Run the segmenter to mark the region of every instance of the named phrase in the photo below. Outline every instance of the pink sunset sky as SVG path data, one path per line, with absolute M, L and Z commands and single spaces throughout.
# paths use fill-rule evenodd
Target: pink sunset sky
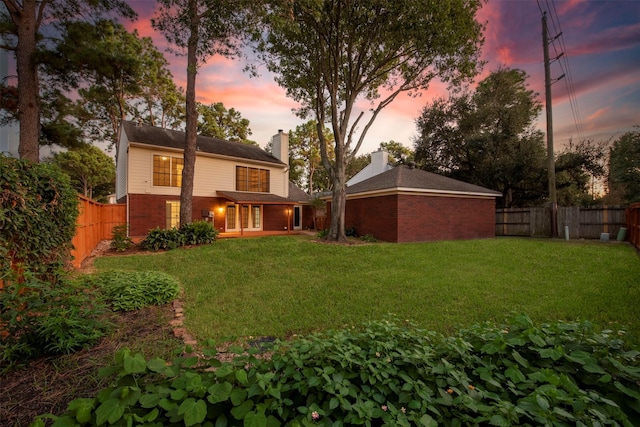
M 584 139 L 599 141 L 618 136 L 640 124 L 640 1 L 590 0 L 548 1 L 542 0 L 490 0 L 480 11 L 478 19 L 486 24 L 482 57 L 487 63 L 477 81 L 500 67 L 520 68 L 528 74 L 529 87 L 538 94 L 544 106 L 544 63 L 543 59 L 541 11 L 547 9 L 549 31 L 551 38 L 562 31 L 562 35 L 549 49 L 552 58 L 564 51 L 564 57 L 551 65 L 551 77 L 568 76 L 552 84 L 554 136 L 556 151 L 569 142 Z M 253 139 L 263 148 L 278 129 L 291 130 L 304 122 L 291 111 L 297 106 L 274 81 L 273 75 L 262 69 L 260 78 L 252 78 L 243 71 L 244 61 L 212 57 L 199 70 L 197 80 L 197 100 L 206 104 L 222 101 L 227 108 L 235 108 L 249 121 Z M 438 97 L 447 96 L 446 87 L 435 80 L 429 89 L 416 98 L 402 96 L 384 110 L 369 131 L 358 154 L 365 154 L 377 149 L 380 143 L 393 140 L 412 148 L 416 130 L 415 121 L 426 104 Z M 154 0 L 130 0 L 130 4 L 139 14 L 138 21 L 124 24 L 130 30 L 137 29 L 140 35 L 151 37 L 170 63 L 170 68 L 178 85 L 185 87 L 186 59 L 165 51 L 167 44 L 163 36 L 151 28 L 150 21 L 156 6 Z M 547 128 L 544 108 L 537 121 L 537 127 L 543 131 Z M 370 105 L 362 103 L 363 111 L 368 111 Z M 570 99 L 568 87 L 574 95 Z

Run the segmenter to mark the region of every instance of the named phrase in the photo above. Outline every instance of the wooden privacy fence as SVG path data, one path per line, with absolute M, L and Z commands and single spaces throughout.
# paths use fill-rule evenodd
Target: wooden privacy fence
M 569 239 L 600 239 L 602 233 L 608 233 L 611 239 L 615 240 L 621 228 L 627 226 L 625 208 L 617 206 L 589 207 L 588 208 L 576 207 L 558 207 L 557 223 L 558 227 L 558 236 L 565 238 L 567 230 Z M 549 207 L 532 207 L 530 208 L 509 208 L 496 210 L 496 236 L 520 236 L 547 237 L 551 235 L 551 225 Z
M 115 226 L 126 224 L 126 204 L 102 204 L 94 201 L 83 196 L 79 196 L 79 217 L 78 215 L 76 234 L 72 241 L 74 248 L 71 253 L 74 258 L 73 263 L 75 268 L 79 268 L 82 262 L 93 250 L 99 242 L 112 238 L 112 231 Z
M 636 248 L 640 250 L 640 203 L 636 203 L 629 206 L 626 211 L 627 221 L 627 225 L 628 229 L 627 231 L 628 239 Z

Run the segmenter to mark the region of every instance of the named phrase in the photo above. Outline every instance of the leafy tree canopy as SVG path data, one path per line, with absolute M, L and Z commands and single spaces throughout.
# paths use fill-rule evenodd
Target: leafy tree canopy
M 394 165 L 401 164 L 406 164 L 414 160 L 414 151 L 400 143 L 393 140 L 388 141 L 380 143 L 380 149 L 384 150 L 388 152 L 390 157 L 389 160 L 390 164 Z
M 474 18 L 481 4 L 481 0 L 458 0 L 395 2 L 368 0 L 353 2 L 342 0 L 330 2 L 281 0 L 269 2 L 262 17 L 266 29 L 260 33 L 258 48 L 270 71 L 276 74 L 276 80 L 301 107 L 298 112 L 303 118 L 311 114 L 318 124 L 322 162 L 333 184 L 332 212 L 328 239 L 345 240 L 344 221 L 346 169 L 351 158 L 355 157 L 368 130 L 380 112 L 402 92 L 412 93 L 426 88 L 434 77 L 447 82 L 457 83 L 475 74 L 480 66 L 479 50 L 482 39 L 482 26 Z M 328 123 L 334 135 L 334 162 L 330 158 L 321 127 Z M 365 123 L 360 123 L 366 113 L 357 109 L 357 101 L 367 101 L 372 106 Z
M 224 139 L 229 141 L 242 143 L 250 145 L 258 145 L 255 141 L 249 140 L 248 136 L 252 134 L 249 120 L 242 117 L 241 113 L 233 108 L 227 110 L 222 102 L 218 102 L 210 105 L 206 105 L 201 103 L 197 103 L 198 117 L 198 125 L 197 129 L 198 135 L 213 137 Z
M 607 141 L 599 142 L 584 140 L 575 144 L 571 141 L 555 158 L 557 199 L 560 206 L 589 206 L 598 203 L 594 197 L 594 186 L 600 183 L 606 174 L 606 149 Z
M 51 161 L 58 166 L 70 177 L 72 186 L 80 193 L 87 197 L 98 200 L 102 199 L 113 192 L 115 187 L 115 164 L 113 158 L 109 156 L 96 146 L 86 144 L 82 146 L 65 152 L 55 154 Z
M 121 25 L 107 20 L 101 20 L 94 23 L 72 21 L 62 25 L 62 39 L 55 47 L 43 53 L 49 78 L 54 83 L 67 90 L 77 90 L 80 98 L 76 105 L 77 125 L 84 129 L 86 137 L 109 141 L 118 150 L 120 122 L 126 118 L 145 117 L 154 123 L 156 115 L 162 115 L 163 122 L 167 114 L 162 98 L 166 95 L 170 98 L 177 90 L 163 54 L 157 50 L 150 38 L 140 37 L 136 30 L 129 32 Z M 177 116 L 180 112 L 174 109 L 168 115 Z
M 0 11 L 0 47 L 15 52 L 17 75 L 17 117 L 20 127 L 19 153 L 21 158 L 25 158 L 35 162 L 39 162 L 40 116 L 40 75 L 39 67 L 41 60 L 38 54 L 41 48 L 55 40 L 61 23 L 72 20 L 86 21 L 109 17 L 122 16 L 135 19 L 136 14 L 124 0 L 2 0 Z
M 416 160 L 423 169 L 500 191 L 503 195 L 502 201 L 505 206 L 528 204 L 542 196 L 539 183 L 545 179 L 545 151 L 542 133 L 534 129 L 533 123 L 542 108 L 535 93 L 527 88 L 525 71 L 513 69 L 498 69 L 480 83 L 474 93 L 467 92 L 447 99 L 439 99 L 426 106 L 417 121 L 419 135 L 414 142 L 416 154 Z
M 314 120 L 310 120 L 296 127 L 294 131 L 290 133 L 289 147 L 290 155 L 290 179 L 310 194 L 317 192 L 327 191 L 330 187 L 326 173 L 323 173 L 317 122 Z M 331 141 L 333 136 L 329 128 L 323 127 L 323 135 L 327 140 Z M 332 161 L 334 157 L 332 147 L 329 145 L 329 156 Z
M 620 188 L 624 195 L 624 202 L 629 203 L 640 202 L 640 126 L 636 126 L 633 130 L 624 134 L 614 141 L 613 145 L 610 151 L 609 180 L 610 190 Z

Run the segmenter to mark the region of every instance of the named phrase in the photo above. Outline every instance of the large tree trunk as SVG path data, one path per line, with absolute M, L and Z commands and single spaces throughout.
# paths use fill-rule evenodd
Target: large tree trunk
M 20 139 L 19 146 L 19 158 L 27 159 L 37 163 L 39 159 L 40 111 L 39 100 L 39 82 L 35 60 L 36 46 L 37 22 L 36 13 L 37 6 L 35 0 L 24 0 L 22 10 L 14 19 L 18 32 L 18 39 L 16 52 L 18 83 L 18 112 Z
M 332 195 L 331 214 L 331 219 L 329 231 L 327 237 L 328 240 L 341 242 L 346 241 L 345 226 L 345 218 L 346 196 L 345 186 L 335 183 L 336 187 L 335 187 Z
M 197 131 L 197 115 L 195 95 L 195 91 L 197 67 L 197 47 L 199 35 L 199 25 L 197 13 L 197 0 L 189 0 L 190 28 L 190 33 L 187 50 L 187 57 L 188 61 L 187 70 L 186 107 L 186 129 L 182 178 L 182 183 L 180 199 L 180 224 L 184 225 L 192 222 L 192 203 L 196 153 Z

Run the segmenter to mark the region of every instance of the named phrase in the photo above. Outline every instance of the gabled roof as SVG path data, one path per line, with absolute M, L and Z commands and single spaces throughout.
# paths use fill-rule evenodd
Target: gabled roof
M 280 166 L 286 166 L 285 164 L 259 147 L 236 142 L 232 142 L 217 138 L 197 136 L 197 151 L 214 155 L 276 164 Z M 185 133 L 180 131 L 156 127 L 142 124 L 138 124 L 128 121 L 123 121 L 122 127 L 131 143 L 145 144 L 151 146 L 184 150 Z
M 298 187 L 297 185 L 290 181 L 289 182 L 289 199 L 298 202 L 302 203 L 306 203 L 311 201 L 311 196 L 303 190 Z
M 439 175 L 404 165 L 400 165 L 347 188 L 347 196 L 365 193 L 376 193 L 393 190 L 398 191 L 415 191 L 423 193 L 432 193 L 466 195 L 501 197 L 501 193 L 482 187 Z

